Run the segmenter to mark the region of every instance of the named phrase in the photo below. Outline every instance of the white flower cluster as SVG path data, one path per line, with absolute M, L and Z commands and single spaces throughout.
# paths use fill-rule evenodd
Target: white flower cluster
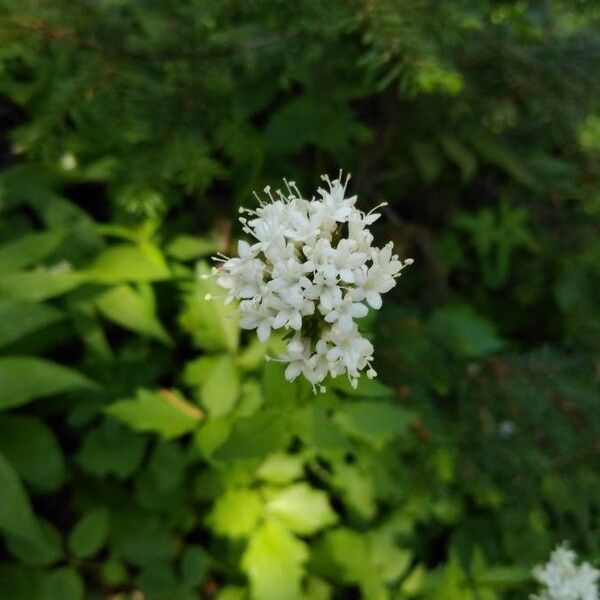
M 402 269 L 412 263 L 412 259 L 400 260 L 393 254 L 391 242 L 381 249 L 372 246 L 373 237 L 368 228 L 380 215 L 372 211 L 366 215 L 355 207 L 356 196 L 346 197 L 347 178 L 342 183 L 341 174 L 333 181 L 322 175 L 328 189 L 318 188 L 318 198 L 304 199 L 294 182 L 285 181 L 287 191 L 264 189 L 269 201 L 264 202 L 257 196 L 260 206 L 254 210 L 240 208 L 243 230 L 253 238 L 252 243 L 238 242 L 238 258 L 214 257 L 223 264 L 216 272 L 218 284 L 227 290 L 226 302 L 240 300 L 240 326 L 246 329 L 256 329 L 259 340 L 266 341 L 273 330 L 288 329 L 291 336 L 286 351 L 278 360 L 288 363 L 284 376 L 291 381 L 302 373 L 316 389 L 326 377 L 346 374 L 355 387 L 361 371 L 366 368 L 369 378 L 377 375 L 372 367 L 373 345 L 360 334 L 355 319 L 366 316 L 369 306 L 378 310 L 382 304 L 381 295 L 393 288 Z
M 549 561 L 546 565 L 535 567 L 533 574 L 536 580 L 547 588 L 538 595 L 530 596 L 531 600 L 599 600 L 598 587 L 598 581 L 600 577 L 600 571 L 584 561 L 580 566 L 575 565 L 576 553 L 563 544 L 555 549 L 552 553 Z

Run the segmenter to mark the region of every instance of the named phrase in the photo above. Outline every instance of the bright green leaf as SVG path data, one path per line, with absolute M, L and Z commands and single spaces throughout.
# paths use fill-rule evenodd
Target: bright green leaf
M 127 285 L 121 285 L 112 288 L 96 297 L 95 302 L 99 310 L 106 318 L 123 327 L 144 335 L 149 336 L 170 344 L 170 337 L 156 315 L 154 296 L 151 286 L 141 286 L 137 289 Z
M 167 254 L 178 260 L 185 261 L 195 259 L 199 257 L 213 253 L 218 250 L 218 246 L 215 240 L 204 237 L 198 237 L 185 234 L 180 234 L 169 243 L 166 249 Z
M 312 488 L 307 484 L 302 482 L 290 486 L 280 491 L 268 501 L 268 508 L 270 514 L 277 516 L 292 531 L 300 535 L 311 535 L 324 528 L 333 524 L 337 521 L 337 516 L 331 507 L 326 492 Z
M 135 398 L 117 401 L 107 407 L 106 412 L 113 417 L 125 423 L 135 430 L 145 432 L 149 431 L 158 433 L 166 439 L 180 436 L 194 430 L 203 417 L 202 412 L 195 406 L 186 401 L 177 392 L 170 390 L 163 390 L 156 392 L 145 390 L 139 390 Z
M 239 396 L 240 388 L 240 380 L 239 373 L 234 362 L 233 356 L 227 354 L 221 356 L 215 362 L 202 387 L 200 397 L 204 406 L 212 417 L 218 417 L 228 414 L 232 409 Z
M 301 456 L 282 453 L 277 453 L 269 456 L 260 466 L 257 472 L 258 477 L 270 483 L 277 484 L 285 484 L 300 478 L 303 472 L 303 461 Z
M 124 282 L 128 281 L 137 282 L 147 282 L 168 279 L 170 275 L 168 267 L 160 251 L 150 243 L 137 245 L 123 244 L 111 246 L 98 255 L 87 271 L 88 275 L 94 280 L 106 283 Z
M 308 548 L 306 544 L 296 538 L 282 525 L 275 521 L 267 521 L 253 533 L 242 559 L 242 567 L 248 576 L 251 584 L 253 600 L 298 600 L 301 596 L 301 581 L 304 574 L 304 564 L 308 557 Z
M 216 500 L 208 519 L 210 525 L 217 534 L 234 538 L 247 536 L 251 533 L 258 523 L 263 513 L 263 501 L 258 491 L 245 488 L 231 488 Z

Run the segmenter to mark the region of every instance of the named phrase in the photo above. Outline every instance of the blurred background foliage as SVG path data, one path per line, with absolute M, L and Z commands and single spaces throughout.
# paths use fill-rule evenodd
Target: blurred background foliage
M 529 570 L 565 538 L 592 563 L 600 561 L 600 346 L 600 8 L 596 1 L 386 0 L 0 0 L 0 535 L 0 598 L 8 600 L 178 600 L 475 599 L 523 598 L 532 588 Z M 237 207 L 253 202 L 250 192 L 285 176 L 312 190 L 320 173 L 353 172 L 352 187 L 364 209 L 389 201 L 375 235 L 417 261 L 367 326 L 375 342 L 379 380 L 352 389 L 336 380 L 325 395 L 314 396 L 302 383 L 284 383 L 277 365 L 262 361 L 280 342 L 264 347 L 239 331 L 229 308 L 202 299 L 215 282 L 200 279 L 214 250 L 235 251 Z

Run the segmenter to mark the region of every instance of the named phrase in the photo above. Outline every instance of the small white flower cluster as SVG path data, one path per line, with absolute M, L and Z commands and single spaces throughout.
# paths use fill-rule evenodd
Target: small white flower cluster
M 294 182 L 285 181 L 287 191 L 264 189 L 269 201 L 265 203 L 257 196 L 260 206 L 254 210 L 240 208 L 243 230 L 253 238 L 253 243 L 238 242 L 238 258 L 214 257 L 223 265 L 216 271 L 218 284 L 227 290 L 226 302 L 240 300 L 240 326 L 245 329 L 256 329 L 259 340 L 266 341 L 273 330 L 290 329 L 291 336 L 286 351 L 278 360 L 288 363 L 284 376 L 291 382 L 302 373 L 315 387 L 325 388 L 320 384 L 328 374 L 334 377 L 345 373 L 355 387 L 361 371 L 366 368 L 369 378 L 377 375 L 372 367 L 373 345 L 360 334 L 355 319 L 367 315 L 368 306 L 378 310 L 382 304 L 381 295 L 393 288 L 403 268 L 412 263 L 412 259 L 400 260 L 392 252 L 394 246 L 391 242 L 381 249 L 372 246 L 373 237 L 368 228 L 380 215 L 372 211 L 366 215 L 355 207 L 356 196 L 346 197 L 347 178 L 342 182 L 341 174 L 332 181 L 326 176 L 321 176 L 329 189 L 318 188 L 318 198 L 304 199 Z
M 599 600 L 598 587 L 598 581 L 600 577 L 600 570 L 596 569 L 586 562 L 578 566 L 575 563 L 577 557 L 575 552 L 563 544 L 553 551 L 547 564 L 543 566 L 536 566 L 533 572 L 534 578 L 541 584 L 547 588 L 538 595 L 529 596 L 531 600 Z

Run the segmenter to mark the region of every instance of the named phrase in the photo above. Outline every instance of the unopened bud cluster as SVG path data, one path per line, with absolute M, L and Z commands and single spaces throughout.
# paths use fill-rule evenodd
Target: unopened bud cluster
M 326 176 L 321 176 L 328 188 L 318 188 L 318 197 L 309 200 L 302 197 L 295 183 L 285 181 L 286 191 L 265 189 L 266 203 L 257 197 L 260 205 L 254 210 L 241 208 L 243 231 L 253 238 L 251 243 L 239 241 L 237 258 L 214 257 L 223 264 L 216 271 L 218 284 L 227 290 L 226 301 L 239 300 L 240 326 L 246 329 L 256 329 L 259 340 L 266 341 L 274 330 L 287 329 L 290 333 L 286 351 L 277 359 L 286 363 L 285 378 L 292 381 L 302 373 L 316 389 L 327 376 L 347 375 L 354 387 L 363 369 L 370 378 L 376 375 L 372 366 L 374 346 L 360 333 L 355 320 L 365 316 L 369 308 L 378 309 L 383 305 L 381 295 L 392 289 L 403 268 L 412 263 L 412 259 L 400 260 L 394 255 L 391 241 L 382 249 L 372 246 L 373 237 L 368 228 L 381 215 L 372 211 L 366 215 L 355 207 L 356 196 L 346 197 L 347 178 L 342 183 L 341 175 L 332 181 Z

